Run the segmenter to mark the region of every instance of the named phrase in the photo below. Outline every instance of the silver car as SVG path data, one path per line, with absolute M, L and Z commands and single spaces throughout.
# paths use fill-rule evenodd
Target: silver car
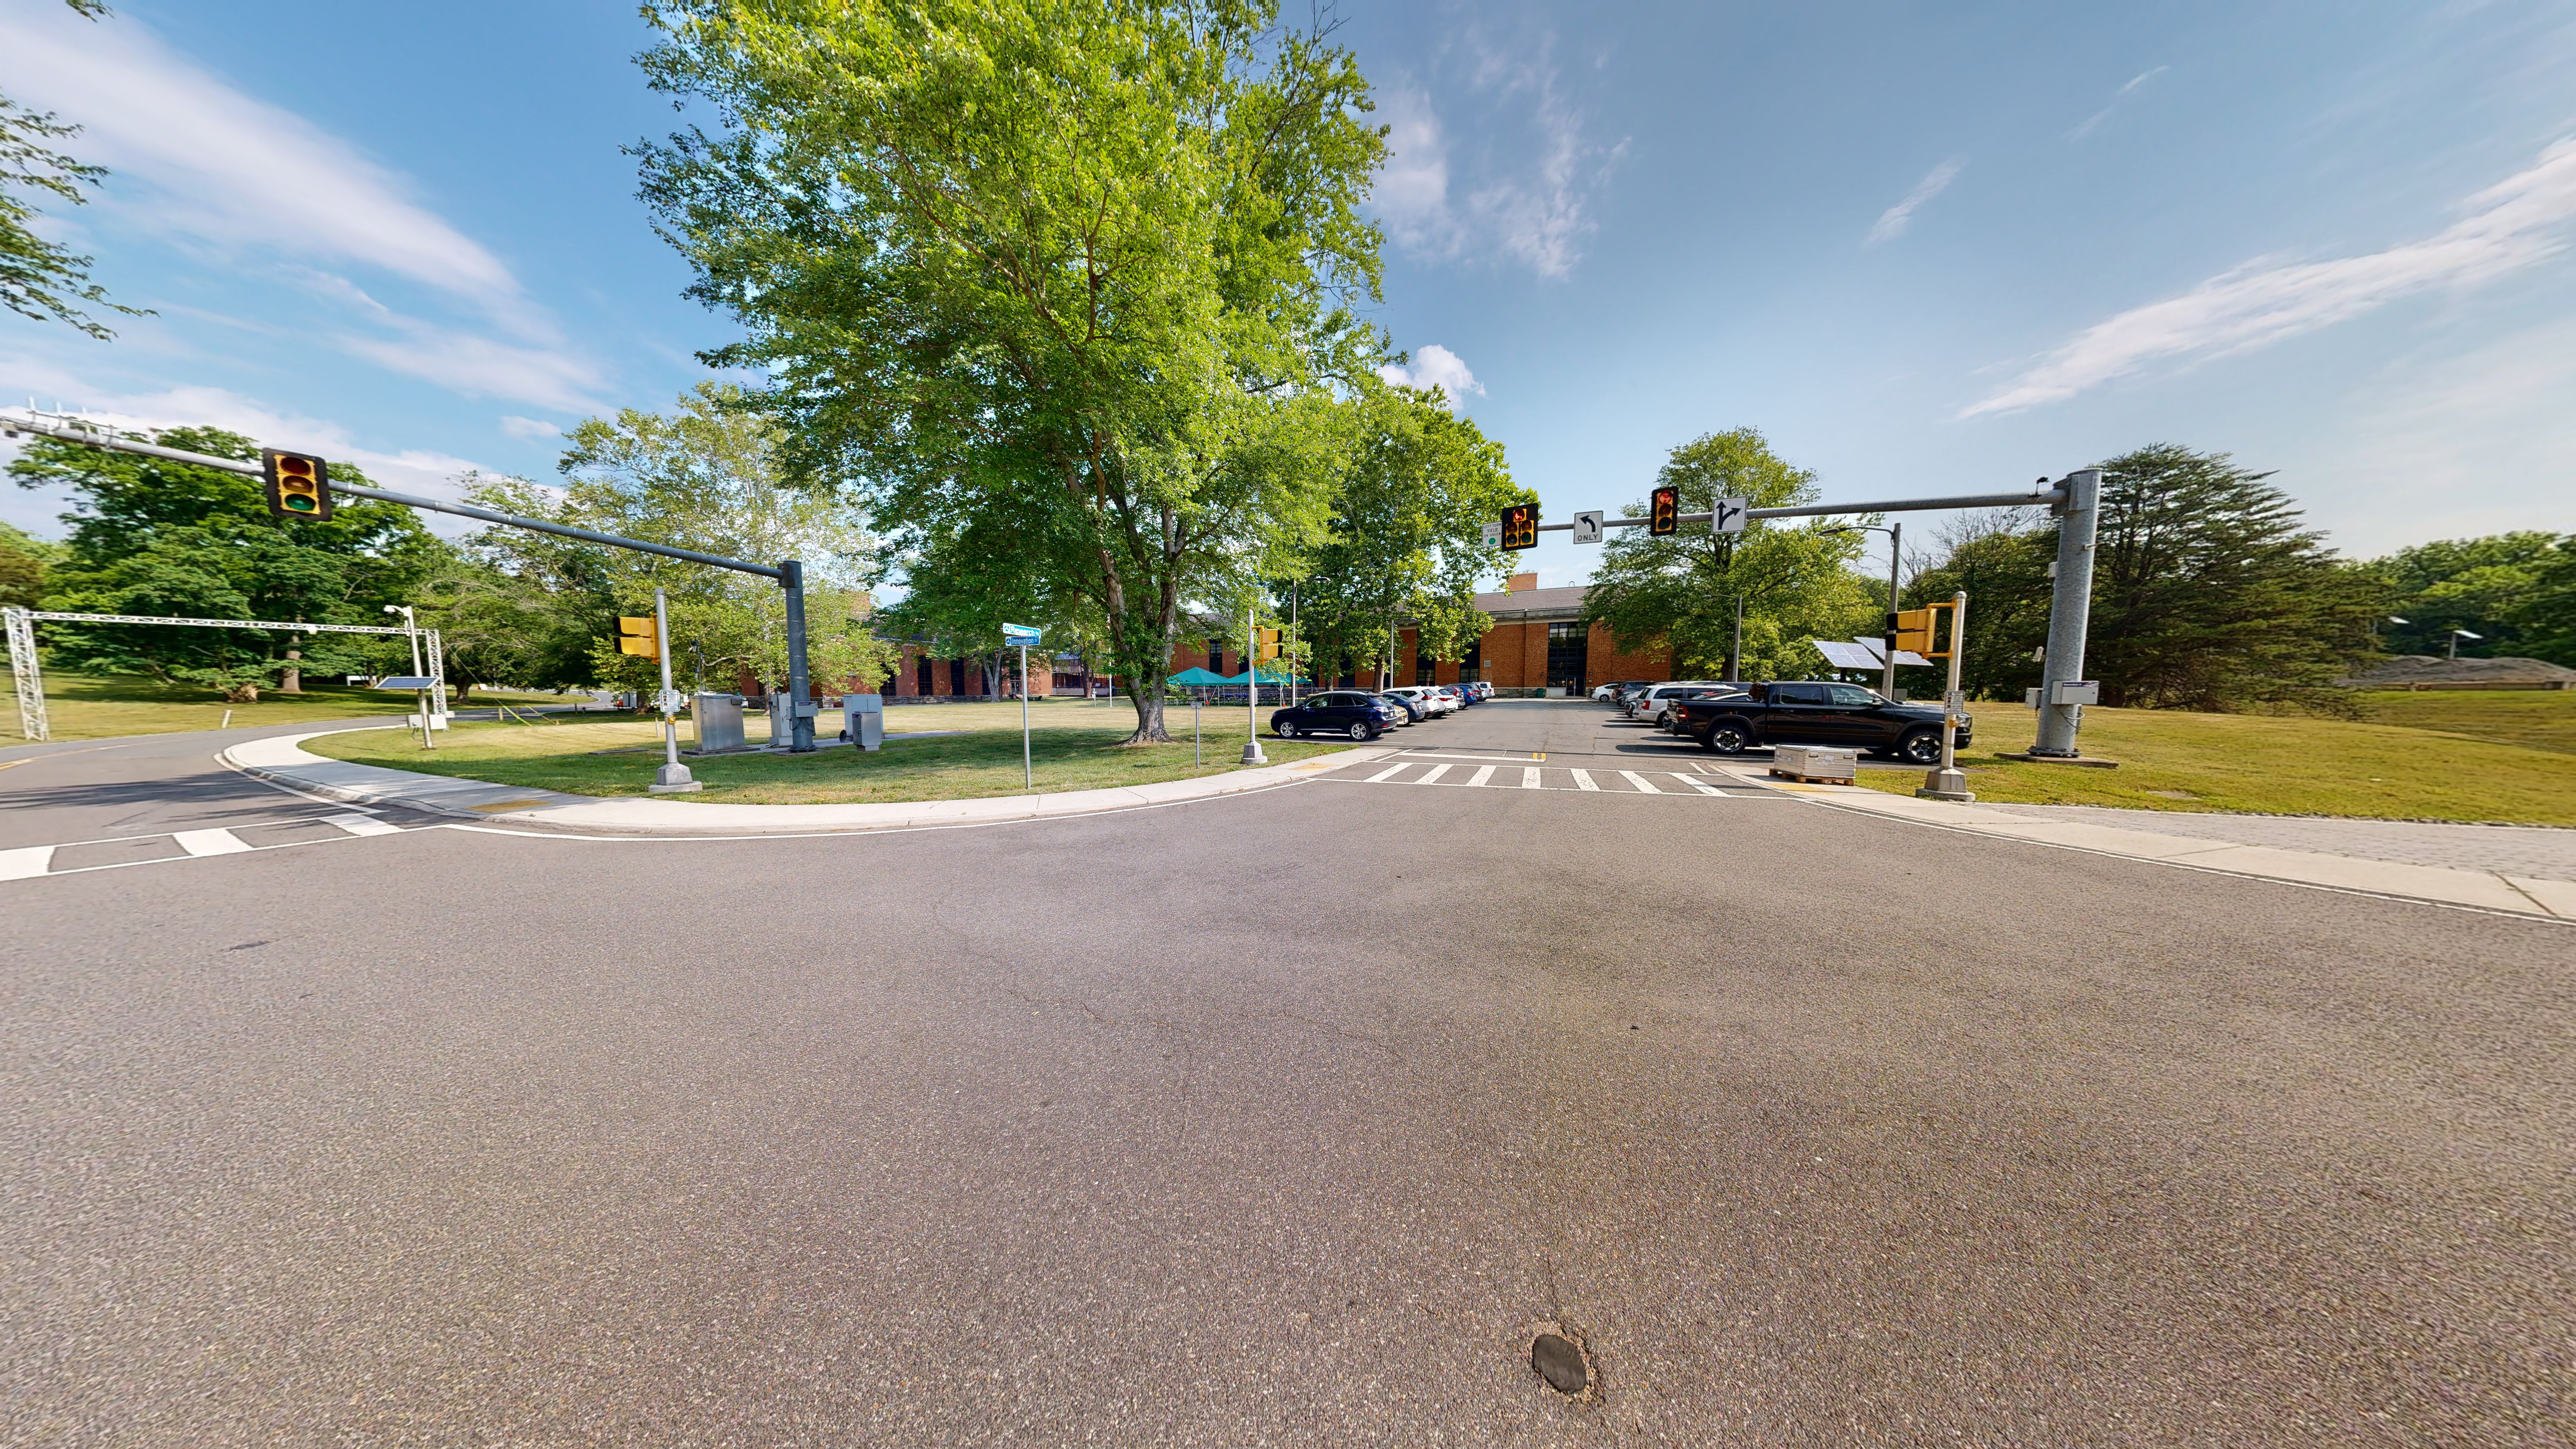
M 1622 710 L 1626 718 L 1633 720 L 1655 721 L 1663 711 L 1665 702 L 1682 692 L 1724 686 L 1722 681 L 1676 681 L 1657 684 L 1629 694 L 1623 701 Z

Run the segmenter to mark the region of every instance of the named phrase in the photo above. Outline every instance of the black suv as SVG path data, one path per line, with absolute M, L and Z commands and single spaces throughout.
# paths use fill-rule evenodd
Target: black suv
M 1746 686 L 1746 694 L 1676 701 L 1676 730 L 1715 753 L 1732 754 L 1757 746 L 1784 743 L 1841 746 L 1927 765 L 1939 763 L 1943 711 L 1938 705 L 1893 703 L 1866 687 L 1828 682 L 1778 682 Z M 1972 725 L 1964 720 L 1956 728 L 1956 747 L 1963 750 L 1971 744 Z
M 1272 732 L 1283 739 L 1304 735 L 1341 735 L 1356 740 L 1371 740 L 1398 722 L 1399 710 L 1392 700 L 1359 691 L 1330 691 L 1312 696 L 1294 706 L 1275 711 L 1270 720 Z

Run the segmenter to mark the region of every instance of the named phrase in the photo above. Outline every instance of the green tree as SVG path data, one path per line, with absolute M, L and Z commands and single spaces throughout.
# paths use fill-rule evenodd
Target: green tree
M 1358 209 L 1383 148 L 1355 61 L 1314 34 L 1273 27 L 1274 6 L 1257 0 L 1100 6 L 1076 0 L 670 0 L 645 12 L 666 38 L 643 59 L 657 89 L 710 102 L 723 125 L 641 149 L 645 198 L 699 274 L 691 294 L 740 318 L 750 336 L 708 360 L 766 370 L 799 477 L 848 483 L 912 556 L 914 579 L 952 563 L 959 540 L 1002 560 L 1054 617 L 1097 616 L 1137 711 L 1136 741 L 1166 739 L 1159 688 L 1188 603 L 1240 592 L 1320 539 L 1329 502 L 1330 380 L 1360 377 L 1381 348 L 1347 303 L 1377 294 L 1379 236 Z
M 2507 616 L 2517 631 L 2521 646 L 2530 656 L 2576 668 L 2576 534 L 2560 538 L 2553 549 L 2533 568 L 2530 586 Z
M 853 677 L 865 686 L 885 677 L 894 653 L 871 636 L 864 583 L 873 570 L 873 545 L 853 504 L 827 493 L 793 490 L 781 481 L 773 428 L 736 387 L 701 383 L 664 415 L 630 409 L 576 426 L 558 466 L 568 482 L 559 493 L 516 479 L 473 479 L 467 496 L 506 512 L 758 563 L 797 558 L 806 565 L 808 657 L 811 680 L 827 690 Z M 759 576 L 523 530 L 494 528 L 468 540 L 480 571 L 457 579 L 451 654 L 476 671 L 515 670 L 508 682 L 553 687 L 595 682 L 628 689 L 658 688 L 658 661 L 616 652 L 613 618 L 651 613 L 654 588 L 667 593 L 675 685 L 730 690 L 743 673 L 782 689 L 788 672 L 784 598 L 775 582 Z
M 1962 520 L 1947 530 L 1943 559 L 1909 578 L 1901 596 L 1910 609 L 1948 600 L 1960 589 L 1968 593 L 1966 648 L 1961 661 L 1962 690 L 1971 698 L 2020 699 L 2023 690 L 2038 685 L 2042 667 L 2033 653 L 2045 639 L 2057 530 L 2034 510 L 2010 509 Z
M 39 214 L 29 197 L 38 191 L 75 205 L 86 203 L 83 187 L 95 187 L 107 174 L 103 167 L 81 163 L 52 149 L 51 143 L 74 137 L 80 128 L 62 123 L 50 113 L 31 112 L 0 94 L 0 305 L 28 318 L 58 320 L 102 341 L 114 335 L 79 309 L 82 302 L 130 315 L 151 315 L 106 301 L 103 288 L 87 280 L 92 259 L 38 237 L 27 224 Z M 101 0 L 66 0 L 71 9 L 93 19 L 108 13 Z
M 2393 654 L 2440 655 L 2448 652 L 2451 628 L 2464 628 L 2483 637 L 2459 642 L 2462 655 L 2491 656 L 2522 654 L 2522 612 L 2543 586 L 2543 574 L 2561 552 L 2556 535 L 2542 531 L 2522 531 L 2476 538 L 2435 541 L 2406 548 L 2362 565 L 2390 588 L 2389 613 L 2407 620 L 2403 625 L 2383 620 L 2379 627 L 2382 648 Z
M 2332 710 L 2344 704 L 2334 682 L 2372 652 L 2370 621 L 2387 608 L 2387 588 L 2380 580 L 2328 551 L 2285 493 L 2221 455 L 2157 443 L 2105 462 L 2086 671 L 2101 682 L 2105 705 L 2222 711 L 2282 703 Z M 2044 643 L 2056 527 L 1972 537 L 1914 581 L 1911 596 L 1918 604 L 1968 588 L 1970 649 L 1962 675 L 1982 693 L 2008 693 L 2038 682 L 2039 668 L 2030 655 Z
M 34 538 L 11 525 L 0 523 L 0 604 L 35 609 L 45 592 L 47 571 L 62 552 L 59 546 Z
M 38 438 L 9 467 L 23 487 L 65 487 L 78 499 L 64 556 L 47 574 L 47 608 L 81 612 L 381 624 L 383 604 L 408 600 L 453 554 L 401 505 L 342 498 L 328 521 L 270 517 L 258 480 L 226 471 Z M 392 657 L 362 636 L 290 634 L 177 626 L 60 626 L 48 629 L 53 652 L 80 668 L 207 684 L 246 699 L 278 675 L 358 670 Z M 259 456 L 252 440 L 214 428 L 173 428 L 153 434 L 164 447 L 247 461 Z M 364 486 L 365 476 L 346 464 L 334 464 L 334 477 Z
M 1505 573 L 1508 556 L 1484 543 L 1481 530 L 1511 504 L 1535 501 L 1535 495 L 1511 481 L 1501 445 L 1486 438 L 1472 421 L 1451 415 L 1439 392 L 1390 387 L 1372 381 L 1363 385 L 1343 414 L 1347 428 L 1327 539 L 1298 563 L 1298 624 L 1309 647 L 1306 656 L 1325 677 L 1335 677 L 1364 659 L 1381 659 L 1391 651 L 1401 619 L 1410 619 L 1417 632 L 1417 652 L 1426 659 L 1458 660 L 1481 636 L 1487 624 L 1472 602 L 1480 583 Z
M 1739 535 L 1721 535 L 1696 526 L 1659 538 L 1642 528 L 1621 529 L 1606 542 L 1585 598 L 1584 619 L 1606 626 L 1623 652 L 1670 644 L 1683 676 L 1720 677 L 1727 667 L 1739 597 L 1743 601 L 1744 647 L 1740 678 L 1761 679 L 1809 676 L 1822 664 L 1808 642 L 1815 637 L 1845 638 L 1873 622 L 1884 603 L 1873 604 L 1873 584 L 1852 569 L 1861 552 L 1861 533 L 1827 533 L 1817 524 L 1786 525 L 1758 519 Z M 1742 428 L 1703 436 L 1672 450 L 1656 481 L 1680 489 L 1680 511 L 1710 513 L 1717 497 L 1745 497 L 1755 509 L 1814 503 L 1820 495 L 1812 473 L 1780 460 L 1757 430 Z M 1629 517 L 1646 514 L 1643 500 L 1629 507 Z

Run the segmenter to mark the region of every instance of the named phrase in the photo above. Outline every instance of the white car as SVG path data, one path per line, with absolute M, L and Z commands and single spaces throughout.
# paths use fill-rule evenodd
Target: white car
M 1404 686 L 1387 689 L 1383 693 L 1408 700 L 1430 717 L 1445 716 L 1460 707 L 1455 700 L 1434 688 L 1422 686 Z
M 1724 686 L 1721 681 L 1676 681 L 1658 684 L 1633 692 L 1627 696 L 1622 706 L 1625 717 L 1632 720 L 1654 721 L 1669 699 L 1682 692 Z

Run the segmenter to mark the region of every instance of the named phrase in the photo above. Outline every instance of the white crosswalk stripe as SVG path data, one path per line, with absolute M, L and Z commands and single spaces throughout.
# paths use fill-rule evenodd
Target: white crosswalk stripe
M 1466 784 L 1472 787 L 1483 786 L 1495 774 L 1496 766 L 1486 765 L 1475 770 Z
M 1628 781 L 1641 793 L 1656 794 L 1663 793 L 1641 775 L 1632 771 L 1623 770 L 1618 772 L 1622 777 Z
M 1601 788 L 1594 780 L 1590 773 L 1581 769 L 1574 769 L 1569 772 L 1575 782 L 1577 789 L 1581 791 L 1597 791 Z
M 1484 788 L 1552 791 L 1610 796 L 1651 796 L 1669 799 L 1694 798 L 1740 799 L 1768 797 L 1771 792 L 1727 776 L 1673 770 L 1591 769 L 1535 762 L 1513 769 L 1499 763 L 1447 763 L 1417 755 L 1388 762 L 1380 759 L 1374 774 L 1322 775 L 1321 781 L 1353 784 L 1427 785 L 1450 790 Z
M 1428 772 L 1413 783 L 1422 784 L 1436 784 L 1451 767 L 1447 764 L 1439 764 L 1431 767 Z
M 1408 768 L 1411 762 L 1400 762 L 1369 777 L 1371 783 L 1386 781 Z
M 329 815 L 246 821 L 237 825 L 0 850 L 0 881 L 22 880 L 262 851 L 405 832 L 405 828 L 354 810 Z M 239 832 L 282 829 L 326 824 L 339 833 L 254 843 Z
M 1538 789 L 1542 787 L 1542 771 L 1534 767 L 1525 767 L 1522 773 L 1521 788 L 1530 789 Z

